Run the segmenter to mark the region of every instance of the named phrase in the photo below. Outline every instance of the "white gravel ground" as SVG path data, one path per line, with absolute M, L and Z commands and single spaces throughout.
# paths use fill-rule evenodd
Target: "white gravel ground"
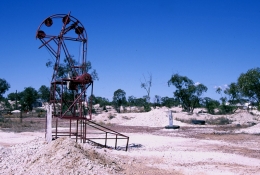
M 246 150 L 260 152 L 259 139 L 249 143 L 238 144 L 219 140 L 189 138 L 179 133 L 178 130 L 171 131 L 163 129 L 169 123 L 167 115 L 168 108 L 159 108 L 146 113 L 121 113 L 109 112 L 96 115 L 92 118 L 97 122 L 108 123 L 114 123 L 126 126 L 135 126 L 162 127 L 161 132 L 165 132 L 166 136 L 149 133 L 122 133 L 130 137 L 130 144 L 142 145 L 139 147 L 131 147 L 128 152 L 106 149 L 102 149 L 86 144 L 76 144 L 74 141 L 67 138 L 60 138 L 48 144 L 44 140 L 44 133 L 39 132 L 9 133 L 0 131 L 0 174 L 83 174 L 145 174 L 149 175 L 166 174 L 232 174 L 260 174 L 260 161 L 259 156 L 254 157 L 243 154 L 228 152 L 223 152 L 223 148 L 229 147 L 235 150 Z M 239 111 L 235 114 L 227 116 L 220 116 L 205 114 L 196 114 L 198 110 L 192 115 L 182 112 L 180 108 L 172 108 L 174 120 L 174 125 L 189 127 L 191 128 L 196 126 L 189 124 L 180 122 L 179 119 L 189 119 L 194 118 L 204 120 L 221 117 L 226 117 L 233 121 L 229 126 L 234 126 L 238 125 L 250 127 L 240 129 L 239 127 L 231 133 L 237 133 L 260 134 L 259 116 L 257 114 L 253 115 L 245 111 Z M 201 127 L 209 130 L 207 125 Z M 112 119 L 107 118 L 112 115 Z M 210 126 L 214 128 L 218 126 Z

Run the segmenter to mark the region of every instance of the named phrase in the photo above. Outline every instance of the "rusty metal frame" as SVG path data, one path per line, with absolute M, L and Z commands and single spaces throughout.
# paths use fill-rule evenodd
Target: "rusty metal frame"
M 92 106 L 93 84 L 91 75 L 87 73 L 85 68 L 86 64 L 87 40 L 87 34 L 85 29 L 81 22 L 69 14 L 56 14 L 48 17 L 41 23 L 36 32 L 36 38 L 40 40 L 42 44 L 39 48 L 46 47 L 55 58 L 56 58 L 50 87 L 50 104 L 53 104 L 53 113 L 52 115 L 54 127 L 52 133 L 53 140 L 61 136 L 68 136 L 76 139 L 76 143 L 79 140 L 84 143 L 88 141 L 101 145 L 95 140 L 104 139 L 104 147 L 107 147 L 108 140 L 113 139 L 115 140 L 115 145 L 114 147 L 116 150 L 118 141 L 122 139 L 126 140 L 126 152 L 127 150 L 129 141 L 129 137 L 124 135 L 91 121 L 92 117 Z M 83 44 L 82 50 L 81 65 L 77 66 L 74 65 L 70 57 L 71 56 L 67 47 L 65 41 L 80 42 Z M 60 63 L 61 54 L 65 55 L 65 57 L 69 65 L 69 68 L 72 73 L 72 78 L 59 77 L 58 74 Z M 62 19 L 63 24 L 60 33 L 56 35 L 45 34 L 43 29 L 44 23 L 47 27 L 51 27 L 54 20 Z M 75 89 L 72 89 L 74 99 L 70 102 L 65 99 L 65 94 L 68 89 L 67 87 L 67 83 L 74 83 Z M 87 133 L 87 128 L 98 131 L 99 137 L 90 137 L 91 133 Z M 64 123 L 68 127 L 68 131 L 60 131 L 59 126 L 60 123 Z M 76 37 L 66 36 L 70 31 L 75 29 Z M 87 100 L 87 90 L 90 89 L 91 93 L 89 103 Z M 86 113 L 85 104 L 87 106 L 88 112 Z M 105 137 L 100 137 L 101 134 Z M 47 122 L 47 115 L 46 117 L 46 124 Z
M 76 140 L 76 142 L 80 141 L 81 143 L 85 143 L 89 141 L 97 145 L 102 147 L 109 148 L 117 149 L 118 147 L 118 141 L 121 140 L 125 140 L 126 142 L 125 147 L 125 151 L 128 151 L 129 137 L 125 135 L 110 129 L 94 122 L 90 120 L 78 119 L 77 119 L 73 117 L 68 117 L 65 119 L 69 119 L 69 122 L 70 126 L 71 126 L 73 121 L 74 121 L 74 125 L 77 125 L 74 128 L 70 127 L 69 130 L 61 130 L 59 131 L 57 126 L 56 124 L 55 131 L 53 134 L 53 138 L 57 138 L 63 136 L 67 136 L 71 138 Z M 114 145 L 110 145 L 108 144 L 108 140 L 114 140 L 115 144 Z M 53 123 L 58 124 L 57 120 L 61 119 L 60 118 L 56 118 L 58 119 Z M 87 128 L 92 130 L 91 132 L 87 132 Z M 101 143 L 96 140 L 103 140 L 102 143 Z M 71 130 L 74 129 L 74 131 Z

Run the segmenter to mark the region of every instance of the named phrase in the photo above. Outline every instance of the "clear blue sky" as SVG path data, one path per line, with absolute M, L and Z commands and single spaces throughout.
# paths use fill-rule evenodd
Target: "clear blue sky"
M 151 99 L 156 95 L 172 97 L 174 88 L 166 85 L 172 74 L 178 73 L 187 76 L 195 82 L 200 82 L 208 87 L 208 91 L 205 95 L 219 100 L 219 96 L 215 92 L 214 86 L 222 86 L 236 81 L 240 74 L 254 67 L 260 67 L 260 0 L 254 0 L 188 0 L 105 0 L 87 1 L 89 0 L 73 1 L 52 0 L 36 1 L 28 0 L 24 1 L 2 0 L 0 4 L 0 19 L 1 23 L 0 32 L 0 78 L 4 78 L 10 83 L 11 87 L 5 95 L 16 90 L 21 91 L 30 86 L 38 90 L 41 85 L 49 86 L 52 73 L 51 69 L 46 68 L 45 64 L 51 57 L 46 49 L 38 49 L 41 41 L 34 39 L 37 28 L 46 17 L 55 14 L 66 14 L 71 10 L 71 15 L 80 20 L 88 31 L 88 48 L 87 59 L 92 62 L 92 66 L 97 70 L 100 80 L 94 83 L 94 94 L 111 100 L 114 91 L 120 88 L 124 90 L 127 96 L 141 97 L 147 93 L 140 87 L 140 83 L 149 71 L 153 77 L 151 92 Z

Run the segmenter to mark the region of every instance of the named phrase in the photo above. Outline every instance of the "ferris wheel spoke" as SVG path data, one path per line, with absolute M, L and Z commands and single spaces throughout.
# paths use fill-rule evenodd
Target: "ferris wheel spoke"
M 46 41 L 43 39 L 42 38 L 43 42 L 44 40 L 43 45 L 40 46 L 39 49 L 43 47 L 43 46 L 47 46 L 45 45 L 47 44 L 55 38 L 57 36 L 55 36 L 51 37 L 48 41 Z

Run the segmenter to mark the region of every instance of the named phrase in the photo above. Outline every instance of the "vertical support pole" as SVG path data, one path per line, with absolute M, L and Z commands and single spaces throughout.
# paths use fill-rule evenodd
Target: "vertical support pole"
M 116 137 L 115 146 L 115 150 L 117 146 L 117 139 L 118 135 L 116 133 Z
M 15 102 L 15 108 L 17 111 L 17 89 L 16 91 L 16 95 L 15 99 L 16 97 Z
M 69 136 L 71 139 L 71 118 L 70 120 L 70 125 L 69 132 Z
M 46 131 L 46 140 L 49 144 L 52 140 L 52 105 L 47 105 L 47 115 L 46 118 L 47 116 L 46 124 L 47 122 Z
M 85 120 L 82 119 L 82 142 L 85 143 L 85 125 L 84 124 Z
M 83 129 L 83 122 L 82 124 L 83 120 L 81 118 L 80 123 L 80 142 L 82 143 Z
M 86 143 L 87 131 L 87 125 L 86 121 L 87 123 L 86 119 L 84 123 L 85 127 L 85 138 L 84 136 L 85 140 L 85 144 Z
M 58 124 L 58 118 L 56 116 L 56 130 L 55 139 L 59 138 L 57 136 L 57 134 L 58 130 L 57 132 Z
M 105 149 L 107 146 L 107 131 L 106 133 L 105 144 Z
M 90 103 L 90 112 L 89 110 L 90 121 L 92 118 L 92 105 L 93 91 L 93 81 L 91 84 L 91 94 L 90 98 L 91 96 L 90 100 L 89 105 Z
M 63 114 L 63 80 L 61 80 L 61 95 L 60 99 L 61 97 L 61 101 L 60 104 L 61 102 L 60 116 L 61 118 Z
M 173 126 L 173 120 L 172 111 L 170 111 L 172 110 L 168 111 L 169 121 L 169 126 Z
M 56 99 L 55 95 L 56 91 L 56 82 L 52 83 L 54 84 L 50 84 L 53 86 L 50 86 L 54 88 L 50 91 L 53 91 L 51 92 L 53 97 L 53 99 L 50 99 L 52 104 L 53 104 L 54 110 L 54 115 L 57 115 L 57 111 L 55 103 L 56 103 Z
M 128 150 L 129 138 L 128 136 L 127 138 L 127 142 L 126 147 L 126 152 Z
M 20 123 L 22 123 L 22 109 L 20 112 Z
M 77 118 L 76 131 L 76 143 L 78 139 L 78 120 Z
M 47 108 L 47 112 L 45 116 L 45 138 L 47 138 L 47 120 L 48 110 Z

